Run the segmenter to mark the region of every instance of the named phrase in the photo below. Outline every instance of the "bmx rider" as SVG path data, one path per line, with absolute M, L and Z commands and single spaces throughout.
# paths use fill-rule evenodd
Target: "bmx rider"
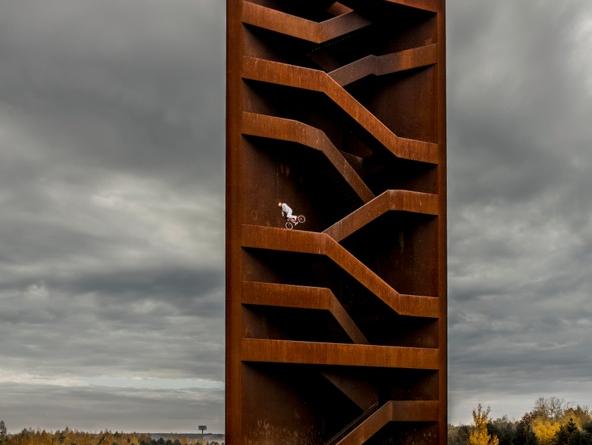
M 293 211 L 291 207 L 286 203 L 279 202 L 277 206 L 281 208 L 282 216 L 284 217 L 289 221 L 295 221 L 296 217 L 293 215 Z

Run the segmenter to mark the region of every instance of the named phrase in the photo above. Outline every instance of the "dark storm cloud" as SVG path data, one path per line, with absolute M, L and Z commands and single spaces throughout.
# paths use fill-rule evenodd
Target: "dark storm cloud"
M 199 421 L 207 421 L 212 430 L 222 430 L 223 342 L 223 252 L 224 2 L 184 0 L 165 1 L 26 0 L 0 3 L 0 285 L 0 415 L 12 431 L 25 427 L 72 427 L 191 431 Z
M 537 397 L 554 395 L 580 403 L 589 403 L 592 391 L 588 373 L 592 365 L 590 302 L 592 288 L 589 273 L 592 233 L 592 206 L 588 198 L 592 185 L 589 172 L 592 164 L 590 119 L 592 115 L 592 61 L 588 50 L 592 41 L 592 6 L 587 2 L 574 0 L 559 4 L 545 0 L 529 2 L 466 2 L 448 1 L 449 166 L 450 378 L 451 421 L 468 420 L 471 407 L 480 402 L 492 405 L 495 415 L 518 415 L 528 409 Z

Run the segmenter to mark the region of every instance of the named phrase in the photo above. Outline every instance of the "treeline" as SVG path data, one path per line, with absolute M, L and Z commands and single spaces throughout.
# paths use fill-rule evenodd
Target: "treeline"
M 485 409 L 480 405 L 473 411 L 473 425 L 449 426 L 448 431 L 448 445 L 592 445 L 592 412 L 588 407 L 572 406 L 557 398 L 541 399 L 535 403 L 534 408 L 517 420 L 511 420 L 506 417 L 491 419 L 489 408 Z
M 25 429 L 16 434 L 7 434 L 4 422 L 0 420 L 0 445 L 202 445 L 201 439 L 182 437 L 175 438 L 174 440 L 160 438 L 156 440 L 151 438 L 150 434 L 138 433 L 125 433 L 106 431 L 98 433 L 90 433 L 73 430 L 66 428 L 62 430 L 54 432 L 50 432 L 39 430 Z M 209 441 L 206 445 L 224 445 L 214 441 Z

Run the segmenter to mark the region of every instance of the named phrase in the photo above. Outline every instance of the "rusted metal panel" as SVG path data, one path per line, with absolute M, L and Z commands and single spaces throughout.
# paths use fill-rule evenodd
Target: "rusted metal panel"
M 382 76 L 399 72 L 432 65 L 436 65 L 437 45 L 433 44 L 422 47 L 415 48 L 378 56 L 374 55 L 370 55 L 357 60 L 330 72 L 329 75 L 342 86 L 348 85 L 370 75 L 377 76 Z
M 226 413 L 227 443 L 234 445 L 337 445 L 403 443 L 428 444 L 446 443 L 446 314 L 446 158 L 445 33 L 444 0 L 227 0 L 227 284 Z M 287 203 L 301 219 L 284 220 L 277 203 Z

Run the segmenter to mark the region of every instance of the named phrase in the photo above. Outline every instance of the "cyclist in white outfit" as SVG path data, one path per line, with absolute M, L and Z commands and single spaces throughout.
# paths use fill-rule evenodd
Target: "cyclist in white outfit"
M 282 215 L 285 219 L 285 228 L 290 230 L 306 221 L 306 217 L 303 215 L 294 215 L 291 207 L 286 203 L 278 202 L 278 207 L 280 207 Z
M 284 217 L 288 220 L 293 222 L 296 218 L 297 217 L 293 216 L 293 211 L 291 207 L 289 207 L 287 203 L 285 203 L 279 202 L 277 206 L 281 208 L 282 216 Z

